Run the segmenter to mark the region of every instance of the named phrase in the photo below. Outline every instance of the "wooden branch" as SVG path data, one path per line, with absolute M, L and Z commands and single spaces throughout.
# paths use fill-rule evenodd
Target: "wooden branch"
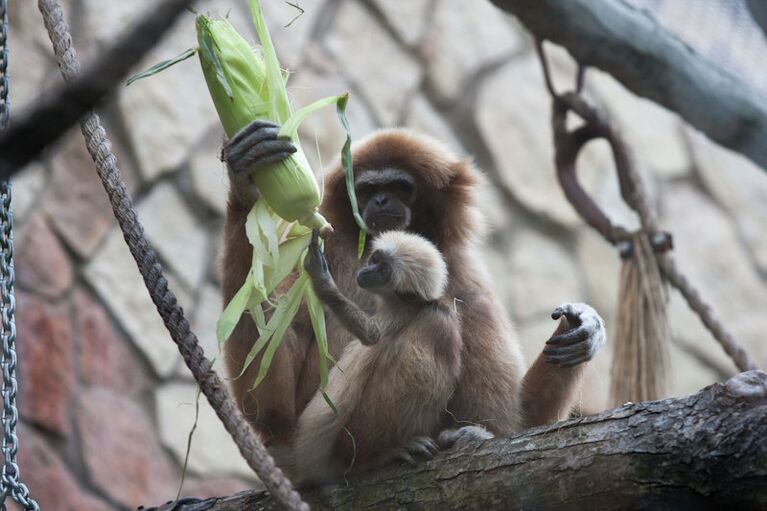
M 763 96 L 739 78 L 717 67 L 667 31 L 650 16 L 621 0 L 490 0 L 498 7 L 516 16 L 533 35 L 565 47 L 579 63 L 608 72 L 634 93 L 652 100 L 674 111 L 713 140 L 748 157 L 767 170 L 767 102 Z
M 745 0 L 752 17 L 765 35 L 767 37 L 767 4 L 761 0 Z
M 755 370 L 737 375 L 723 384 L 714 384 L 691 396 L 624 406 L 595 415 L 532 429 L 510 438 L 495 439 L 442 454 L 433 461 L 415 467 L 389 466 L 344 485 L 327 487 L 303 494 L 314 510 L 401 509 L 637 509 L 764 509 L 767 493 L 767 372 Z M 182 511 L 278 510 L 278 505 L 265 492 L 245 492 L 232 496 L 185 503 L 167 509 Z

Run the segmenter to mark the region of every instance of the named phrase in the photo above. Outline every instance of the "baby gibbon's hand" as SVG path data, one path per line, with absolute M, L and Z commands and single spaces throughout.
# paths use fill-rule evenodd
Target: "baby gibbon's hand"
M 311 279 L 315 289 L 318 295 L 322 296 L 326 290 L 335 288 L 335 282 L 329 270 L 327 261 L 319 245 L 319 230 L 315 229 L 312 233 L 312 237 L 304 263 L 304 267 Z

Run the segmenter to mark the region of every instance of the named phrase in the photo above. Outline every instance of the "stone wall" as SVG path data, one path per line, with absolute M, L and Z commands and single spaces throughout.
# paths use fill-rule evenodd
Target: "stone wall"
M 620 264 L 616 253 L 582 223 L 564 199 L 554 177 L 549 126 L 549 103 L 528 34 L 485 2 L 466 0 L 317 0 L 300 2 L 306 12 L 291 23 L 296 11 L 279 0 L 265 0 L 275 42 L 285 64 L 295 71 L 290 86 L 297 105 L 346 90 L 351 91 L 350 120 L 355 139 L 383 126 L 404 125 L 435 135 L 474 157 L 489 179 L 480 203 L 488 218 L 487 259 L 500 295 L 520 333 L 527 358 L 532 359 L 554 327 L 547 313 L 563 300 L 593 302 L 612 329 Z M 174 498 L 179 485 L 188 435 L 194 419 L 195 386 L 155 312 L 115 223 L 78 131 L 74 131 L 15 180 L 19 352 L 21 377 L 20 470 L 44 509 L 83 510 L 129 509 Z M 586 90 L 619 122 L 642 164 L 664 226 L 674 233 L 679 263 L 763 367 L 767 364 L 765 340 L 767 300 L 767 175 L 745 160 L 710 143 L 668 112 L 630 94 L 608 76 L 590 71 Z M 148 236 L 167 268 L 171 282 L 209 356 L 217 357 L 214 327 L 220 307 L 216 269 L 225 204 L 226 173 L 217 155 L 223 138 L 196 62 L 191 60 L 119 91 L 101 112 Z M 233 492 L 257 484 L 203 398 L 182 494 L 200 496 Z M 10 0 L 11 96 L 16 114 L 59 79 L 34 1 Z M 672 395 L 687 393 L 732 374 L 735 368 L 677 296 L 673 295 Z M 66 0 L 65 6 L 82 59 L 87 59 L 155 1 Z M 607 147 L 595 145 L 582 158 L 582 179 L 612 217 L 634 226 L 637 220 L 620 201 Z M 304 148 L 317 168 L 337 157 L 343 135 L 331 108 L 310 118 L 303 128 Z M 584 408 L 593 411 L 605 405 L 611 348 L 609 344 L 589 373 L 582 395 Z M 141 66 L 174 56 L 194 44 L 193 16 L 189 13 Z M 212 0 L 204 8 L 228 15 L 239 29 L 253 37 L 244 1 Z M 554 59 L 559 83 L 566 83 L 573 65 L 561 51 Z

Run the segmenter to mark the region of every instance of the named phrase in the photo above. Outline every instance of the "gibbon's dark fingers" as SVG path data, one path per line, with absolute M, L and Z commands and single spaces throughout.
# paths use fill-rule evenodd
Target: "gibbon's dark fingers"
M 547 345 L 566 345 L 576 343 L 588 337 L 595 337 L 595 339 L 604 342 L 605 337 L 604 322 L 597 312 L 589 305 L 582 303 L 570 303 L 561 305 L 554 310 L 551 315 L 552 319 L 560 319 L 563 315 L 571 328 L 564 332 L 547 340 Z
M 313 284 L 316 288 L 320 286 L 324 287 L 331 286 L 334 282 L 328 266 L 327 261 L 319 246 L 319 230 L 313 230 L 308 252 L 304 262 L 304 267 L 310 276 Z M 320 295 L 321 289 L 315 289 Z
M 478 425 L 470 425 L 459 428 L 442 431 L 437 439 L 438 446 L 443 449 L 454 447 L 461 447 L 470 443 L 487 440 L 495 437 L 495 435 L 482 426 Z
M 411 465 L 416 465 L 418 460 L 420 459 L 428 461 L 433 459 L 435 455 L 439 450 L 435 443 L 428 437 L 419 436 L 412 439 L 403 446 L 398 453 L 395 458 L 406 462 Z
M 553 310 L 551 315 L 552 319 L 556 320 L 563 316 L 565 316 L 571 323 L 573 325 L 572 321 L 578 321 L 581 310 L 580 308 L 576 307 L 576 304 L 570 303 L 566 303 L 560 305 Z M 578 304 L 581 305 L 586 305 L 584 304 Z
M 439 451 L 439 447 L 437 443 L 432 438 L 428 437 L 418 437 L 414 439 L 419 441 L 435 456 Z
M 297 149 L 289 138 L 277 138 L 279 128 L 270 125 L 258 129 L 241 137 L 239 132 L 225 147 L 222 155 L 234 174 L 248 174 L 267 165 L 288 157 L 291 153 L 295 153 Z
M 242 144 L 243 140 L 257 133 L 264 133 L 266 130 L 271 129 L 277 130 L 275 133 L 275 138 L 280 126 L 271 122 L 260 120 L 255 120 L 250 123 L 241 129 L 227 142 L 226 146 L 238 146 Z
M 579 363 L 587 361 L 592 359 L 594 354 L 593 354 L 591 349 L 586 343 L 582 343 L 573 347 L 577 347 L 578 351 L 567 353 L 563 353 L 556 351 L 552 354 L 546 356 L 545 362 L 559 365 L 563 367 L 570 367 Z
M 603 321 L 593 308 L 585 304 L 565 304 L 556 308 L 552 314 L 552 318 L 557 319 L 563 316 L 567 319 L 569 325 L 576 326 L 547 340 L 543 353 L 547 363 L 556 364 L 562 367 L 572 367 L 578 364 L 591 360 L 607 340 Z
M 543 351 L 544 354 L 550 356 L 549 358 L 556 357 L 567 357 L 576 356 L 589 353 L 590 349 L 590 346 L 588 342 L 583 342 L 587 339 L 581 340 L 583 341 L 568 345 L 547 345 Z
M 578 303 L 565 303 L 560 305 L 552 311 L 551 317 L 555 320 L 563 316 L 565 316 L 571 327 L 577 326 L 579 324 L 583 321 L 589 319 L 594 319 L 602 323 L 602 319 L 593 307 L 585 303 L 580 302 Z
M 588 338 L 591 333 L 595 328 L 593 325 L 584 325 L 582 324 L 565 331 L 561 334 L 552 337 L 545 342 L 548 347 L 555 346 L 566 346 L 578 343 Z
M 310 253 L 312 260 L 318 264 L 320 271 L 329 275 L 330 275 L 329 268 L 325 257 L 319 245 L 320 233 L 319 229 L 313 229 L 310 244 Z
M 397 454 L 395 458 L 396 459 L 404 462 L 411 466 L 416 466 L 417 463 L 413 456 L 409 452 L 403 448 Z
M 439 449 L 435 442 L 431 438 L 424 436 L 418 436 L 413 438 L 405 444 L 404 449 L 414 455 L 428 460 L 433 459 L 434 455 L 439 451 Z
M 249 147 L 243 155 L 237 158 L 231 158 L 227 160 L 232 171 L 237 174 L 246 174 L 260 169 L 271 163 L 286 158 L 291 154 L 295 153 L 297 149 L 289 140 L 268 140 Z

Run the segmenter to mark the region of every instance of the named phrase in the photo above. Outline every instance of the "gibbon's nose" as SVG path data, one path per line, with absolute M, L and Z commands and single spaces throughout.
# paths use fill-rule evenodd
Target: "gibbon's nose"
M 383 207 L 387 206 L 389 204 L 389 200 L 388 196 L 384 195 L 380 195 L 376 196 L 375 201 L 376 206 Z

